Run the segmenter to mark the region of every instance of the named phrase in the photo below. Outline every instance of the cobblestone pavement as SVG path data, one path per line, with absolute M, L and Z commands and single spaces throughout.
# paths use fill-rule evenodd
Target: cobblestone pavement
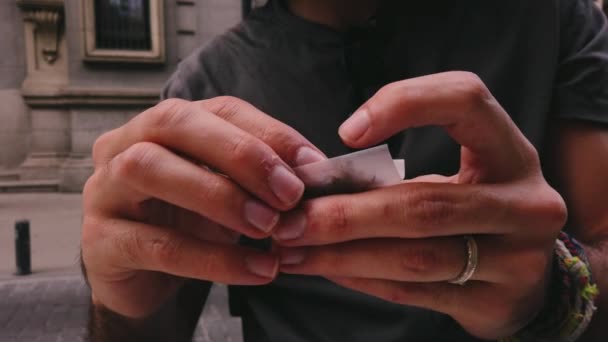
M 79 275 L 58 277 L 12 280 L 0 282 L 0 342 L 26 341 L 39 342 L 68 342 L 85 341 L 84 336 L 87 317 L 87 306 L 88 290 Z M 225 287 L 216 286 L 212 291 L 204 312 L 199 323 L 194 341 L 199 342 L 242 342 L 240 320 L 229 317 L 227 306 L 227 295 Z

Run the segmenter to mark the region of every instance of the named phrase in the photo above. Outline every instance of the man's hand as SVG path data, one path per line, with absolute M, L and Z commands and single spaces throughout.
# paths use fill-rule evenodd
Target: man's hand
M 84 219 L 82 229 L 82 258 L 92 290 L 93 301 L 121 315 L 131 318 L 144 318 L 152 314 L 177 291 L 185 277 L 225 283 L 255 285 L 270 282 L 277 274 L 278 258 L 274 255 L 237 246 L 236 239 L 241 233 L 253 238 L 263 238 L 270 235 L 280 217 L 280 212 L 295 207 L 302 195 L 305 186 L 293 173 L 290 166 L 322 159 L 323 155 L 293 129 L 265 115 L 250 105 L 233 98 L 218 98 L 200 102 L 188 102 L 174 99 L 165 101 L 136 117 L 125 125 L 100 137 L 94 147 L 95 172 L 84 188 Z
M 481 338 L 498 339 L 514 333 L 528 323 L 542 307 L 552 264 L 552 253 L 555 240 L 566 219 L 566 209 L 563 199 L 544 181 L 537 153 L 477 76 L 468 73 L 452 72 L 398 82 L 384 87 L 341 127 L 340 135 L 349 146 L 360 148 L 377 143 L 404 129 L 430 125 L 442 126 L 462 147 L 460 172 L 453 177 L 425 176 L 396 186 L 358 194 L 330 196 L 305 202 L 302 208 L 283 216 L 274 235 L 281 245 L 281 271 L 298 274 L 321 275 L 341 285 L 397 303 L 422 307 L 449 314 L 472 334 Z M 461 235 L 473 234 L 479 247 L 479 265 L 472 279 L 464 287 L 448 283 L 464 270 L 466 258 L 465 241 Z

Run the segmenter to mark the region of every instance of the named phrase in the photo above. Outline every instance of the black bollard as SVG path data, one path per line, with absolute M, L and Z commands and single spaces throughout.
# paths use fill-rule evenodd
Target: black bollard
M 15 242 L 16 264 L 17 269 L 16 274 L 19 275 L 26 275 L 31 274 L 31 261 L 30 238 L 30 222 L 26 220 L 22 221 L 15 222 Z

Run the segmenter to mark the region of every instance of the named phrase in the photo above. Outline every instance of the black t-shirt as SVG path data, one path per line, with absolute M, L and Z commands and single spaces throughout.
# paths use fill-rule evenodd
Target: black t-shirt
M 590 0 L 520 0 L 498 1 L 476 0 L 435 0 L 431 1 L 391 1 L 369 25 L 343 33 L 294 17 L 276 2 L 256 11 L 245 21 L 196 52 L 182 63 L 165 88 L 163 98 L 176 97 L 193 100 L 229 95 L 243 99 L 298 130 L 329 156 L 350 152 L 337 135 L 338 126 L 379 87 L 392 81 L 452 70 L 466 70 L 478 74 L 543 157 L 553 142 L 547 140 L 548 125 L 561 119 L 574 119 L 608 124 L 608 28 L 605 18 Z M 258 342 L 269 341 L 474 341 L 451 318 L 435 312 L 393 304 L 342 288 L 320 278 L 282 275 L 268 286 L 239 288 L 237 309 L 243 317 L 245 340 Z M 459 146 L 438 128 L 428 127 L 409 130 L 389 140 L 393 154 L 406 159 L 409 178 L 432 173 L 455 174 L 459 167 Z

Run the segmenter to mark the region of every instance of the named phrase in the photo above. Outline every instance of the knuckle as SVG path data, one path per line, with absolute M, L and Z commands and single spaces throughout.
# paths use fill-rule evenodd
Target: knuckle
M 472 103 L 477 104 L 486 102 L 492 98 L 492 94 L 488 88 L 478 75 L 471 72 L 460 72 L 459 77 L 468 100 Z
M 523 153 L 525 158 L 527 158 L 526 160 L 529 165 L 536 170 L 540 171 L 541 167 L 540 158 L 539 154 L 537 150 L 534 146 L 529 140 L 525 139 L 524 142 L 524 151 Z
M 404 225 L 408 223 L 408 210 L 411 205 L 410 203 L 411 197 L 408 193 L 404 191 L 399 191 L 396 195 L 392 201 L 386 201 L 381 204 L 381 208 L 383 216 L 389 220 L 396 225 Z
M 190 120 L 192 116 L 191 103 L 180 99 L 168 99 L 160 103 L 151 110 L 145 113 L 145 117 L 143 120 L 143 130 L 145 138 L 154 140 L 159 137 L 161 132 L 165 131 L 174 127 L 179 126 Z
M 489 224 L 495 224 L 495 222 L 505 222 L 509 214 L 512 210 L 512 204 L 498 193 L 489 191 L 479 190 L 475 190 L 468 193 L 463 202 L 463 205 L 467 207 L 467 212 L 472 215 L 476 212 L 486 211 L 490 213 L 487 218 Z
M 84 202 L 92 196 L 96 194 L 98 185 L 97 184 L 97 179 L 99 176 L 99 171 L 96 171 L 88 178 L 83 187 L 82 194 L 84 201 Z
M 106 163 L 111 156 L 108 156 L 107 149 L 108 144 L 112 141 L 112 131 L 108 131 L 100 135 L 95 141 L 92 148 L 92 158 L 96 166 L 101 165 Z
M 342 201 L 331 201 L 326 203 L 323 209 L 323 215 L 306 215 L 309 217 L 313 217 L 315 218 L 310 227 L 316 231 L 322 230 L 319 228 L 323 226 L 326 234 L 330 232 L 338 236 L 349 236 L 350 224 L 348 208 L 347 204 Z
M 534 200 L 528 200 L 520 204 L 525 207 L 521 209 L 528 213 L 527 216 L 531 218 L 531 222 L 543 222 L 542 226 L 555 233 L 564 227 L 568 218 L 568 213 L 566 204 L 561 195 L 556 191 L 545 184 L 536 191 L 537 195 Z
M 228 179 L 221 177 L 216 177 L 207 180 L 204 183 L 198 184 L 193 188 L 194 196 L 197 199 L 198 203 L 205 205 L 216 202 L 221 199 L 225 201 L 223 205 L 227 206 L 231 206 L 237 203 L 241 203 L 245 201 L 242 194 L 237 186 Z
M 538 177 L 542 177 L 542 173 L 540 157 L 537 150 L 529 140 L 525 139 L 518 145 L 519 160 L 518 162 L 521 166 L 522 174 L 529 175 L 533 175 Z
M 202 103 L 206 109 L 225 120 L 230 121 L 231 119 L 239 114 L 244 103 L 244 101 L 232 96 L 220 96 L 214 98 L 202 101 Z
M 416 279 L 422 278 L 429 275 L 430 272 L 441 267 L 441 260 L 439 253 L 431 248 L 425 247 L 409 247 L 403 251 L 399 259 L 402 270 L 406 275 L 410 275 L 416 277 Z
M 370 124 L 374 125 L 381 120 L 382 115 L 381 110 L 382 104 L 386 102 L 391 102 L 398 101 L 399 108 L 404 113 L 413 112 L 417 111 L 416 102 L 411 100 L 412 92 L 408 90 L 407 83 L 406 81 L 399 81 L 390 83 L 382 87 L 365 105 L 366 108 L 370 117 Z
M 172 112 L 190 102 L 177 98 L 169 98 L 171 99 L 167 99 L 160 102 L 154 107 L 155 111 L 162 112 Z
M 393 82 L 383 86 L 378 92 L 379 97 L 385 96 L 389 96 L 392 94 L 401 92 L 401 86 L 400 82 Z
M 89 269 L 95 265 L 95 262 L 103 262 L 103 259 L 94 257 L 99 253 L 98 247 L 104 238 L 101 227 L 100 221 L 89 216 L 90 215 L 84 215 L 82 223 L 80 241 L 80 254 L 82 266 L 85 269 Z
M 239 134 L 233 136 L 227 140 L 226 145 L 226 151 L 232 161 L 236 163 L 246 163 L 253 156 L 259 155 L 258 151 L 259 145 L 258 140 L 249 135 L 245 134 Z
M 425 191 L 411 197 L 408 201 L 409 203 L 408 208 L 415 216 L 421 224 L 418 226 L 427 226 L 440 227 L 449 222 L 455 216 L 456 212 L 454 205 L 449 198 L 444 193 L 435 191 Z
M 133 266 L 140 264 L 140 253 L 142 250 L 142 245 L 141 235 L 138 229 L 131 230 L 125 231 L 117 235 L 115 239 L 114 244 L 118 252 L 118 258 L 120 259 L 121 263 Z
M 155 144 L 147 142 L 140 142 L 133 145 L 114 159 L 108 167 L 108 172 L 113 173 L 118 179 L 129 179 L 135 176 L 144 179 L 157 167 L 157 156 L 158 146 Z
M 101 184 L 103 184 L 100 180 L 103 172 L 97 170 L 88 178 L 83 187 L 82 194 L 83 202 L 83 211 L 85 216 L 91 212 L 94 212 L 99 210 L 95 204 L 100 196 L 98 195 L 101 193 L 100 188 Z
M 150 255 L 155 259 L 157 264 L 163 269 L 171 268 L 181 263 L 182 250 L 183 240 L 178 238 L 173 234 L 168 231 L 146 240 L 144 249 L 145 248 L 150 251 Z M 141 245 L 141 239 L 139 239 L 139 245 Z
M 546 212 L 547 218 L 549 221 L 550 225 L 560 230 L 564 227 L 568 218 L 568 212 L 567 207 L 563 198 L 556 190 L 550 189 L 548 192 L 544 210 L 542 211 Z
M 103 233 L 104 232 L 103 225 L 104 227 L 103 221 L 93 216 L 89 215 L 84 215 L 83 219 L 81 235 L 81 249 L 85 250 L 96 245 L 100 240 L 104 238 Z
M 273 122 L 261 128 L 256 134 L 260 140 L 272 146 L 279 147 L 282 155 L 283 155 L 286 161 L 292 161 L 296 159 L 299 149 L 306 142 L 297 131 L 286 125 L 280 122 Z
M 477 74 L 470 72 L 456 72 L 456 78 L 461 85 L 461 88 L 464 94 L 464 98 L 471 108 L 474 109 L 487 105 L 493 98 L 491 93 L 485 84 Z

